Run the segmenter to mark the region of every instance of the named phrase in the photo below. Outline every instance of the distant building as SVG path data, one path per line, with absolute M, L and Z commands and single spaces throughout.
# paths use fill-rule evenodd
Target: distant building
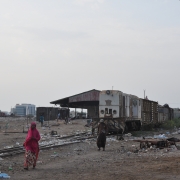
M 6 113 L 0 110 L 0 117 L 6 117 L 8 115 Z
M 10 114 L 11 112 L 11 114 L 15 114 L 16 108 L 11 108 Z
M 35 116 L 36 112 L 35 111 L 35 107 L 36 109 L 35 105 L 31 104 L 20 104 L 22 105 L 16 104 L 17 105 L 13 108 L 11 108 L 11 113 L 12 113 L 18 116 L 25 116 L 30 115 Z
M 21 104 L 26 107 L 26 115 L 30 115 L 35 116 L 36 112 L 35 111 L 36 108 L 35 105 L 31 104 Z
M 6 116 L 9 116 L 11 114 L 9 112 L 5 111 L 0 111 L 4 113 L 5 113 Z
M 174 108 L 174 118 L 180 118 L 180 109 L 178 108 Z

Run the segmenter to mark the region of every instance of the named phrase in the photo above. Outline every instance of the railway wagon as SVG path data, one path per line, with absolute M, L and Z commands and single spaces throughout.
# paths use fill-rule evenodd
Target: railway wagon
M 99 97 L 99 118 L 94 118 L 93 121 L 93 132 L 97 127 L 100 119 L 104 119 L 104 121 L 108 126 L 109 132 L 122 132 L 122 133 L 127 129 L 140 129 L 141 125 L 141 99 L 134 95 L 128 94 L 126 94 L 120 91 L 116 90 L 105 90 L 100 92 Z
M 174 110 L 171 108 L 170 108 L 168 104 L 164 104 L 162 107 L 162 105 L 158 105 L 158 117 L 159 123 L 162 123 L 168 120 L 172 120 L 174 117 Z
M 107 124 L 109 132 L 123 133 L 126 130 L 140 130 L 141 126 L 144 124 L 156 123 L 158 120 L 158 115 L 157 102 L 152 101 L 145 99 L 138 98 L 137 96 L 129 94 L 127 94 L 117 90 L 105 90 L 100 92 L 99 97 L 99 118 L 94 118 L 93 121 L 92 132 L 94 133 L 97 128 L 100 119 L 104 119 L 104 122 Z
M 158 113 L 158 102 L 153 101 L 146 99 L 141 99 L 141 122 L 142 126 L 150 125 L 151 124 L 155 125 L 159 124 Z

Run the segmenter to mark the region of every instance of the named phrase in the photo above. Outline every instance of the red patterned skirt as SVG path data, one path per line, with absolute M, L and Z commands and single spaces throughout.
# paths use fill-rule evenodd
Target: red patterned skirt
M 31 166 L 35 167 L 36 166 L 36 162 L 38 157 L 38 152 L 36 153 L 34 153 L 29 150 L 27 151 L 26 149 L 25 153 L 25 157 L 24 168 L 29 168 L 27 167 Z

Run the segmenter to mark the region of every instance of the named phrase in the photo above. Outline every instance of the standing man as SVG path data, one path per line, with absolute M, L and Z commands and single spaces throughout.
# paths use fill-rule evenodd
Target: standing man
M 99 149 L 98 149 L 99 151 L 102 146 L 104 152 L 105 148 L 106 140 L 106 135 L 108 131 L 107 125 L 105 124 L 103 118 L 102 120 L 101 118 L 100 123 L 98 126 L 98 132 L 97 145 Z

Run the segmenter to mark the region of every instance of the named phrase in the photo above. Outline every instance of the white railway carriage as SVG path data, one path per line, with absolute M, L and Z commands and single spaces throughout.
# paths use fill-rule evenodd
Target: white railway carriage
M 153 106 L 155 102 L 139 98 L 136 96 L 128 94 L 126 94 L 120 91 L 116 90 L 105 90 L 100 92 L 99 99 L 99 118 L 94 118 L 93 121 L 93 132 L 97 125 L 100 119 L 104 119 L 105 123 L 108 125 L 109 131 L 110 132 L 121 132 L 123 133 L 125 129 L 134 130 L 139 130 L 147 115 L 151 118 L 151 115 L 153 118 L 153 111 L 150 107 L 147 111 L 144 101 L 148 101 L 150 106 L 152 105 Z

